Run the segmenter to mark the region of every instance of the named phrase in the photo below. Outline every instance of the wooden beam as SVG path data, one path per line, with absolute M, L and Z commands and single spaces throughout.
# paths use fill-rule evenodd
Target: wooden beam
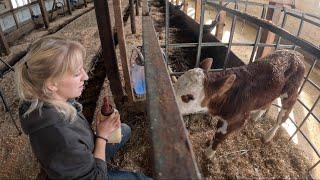
M 102 57 L 107 70 L 106 73 L 110 83 L 110 88 L 114 98 L 114 101 L 117 107 L 120 108 L 122 104 L 122 102 L 124 95 L 121 82 L 118 65 L 116 56 L 113 36 L 109 8 L 108 1 L 100 0 L 94 0 L 94 5 L 96 14 L 96 18 L 99 32 L 100 39 L 102 50 Z
M 43 0 L 38 0 L 38 1 L 40 8 L 43 19 L 44 24 L 47 29 L 49 28 L 49 21 L 47 12 L 45 7 L 44 2 Z
M 201 11 L 201 6 L 202 0 L 196 0 L 195 3 L 195 21 L 199 23 L 200 23 Z
M 218 40 L 222 41 L 223 34 L 223 30 L 225 25 L 226 16 L 226 12 L 225 11 L 221 11 L 220 14 L 220 16 L 219 16 L 217 25 L 215 35 Z M 223 5 L 223 0 L 221 0 L 220 3 L 220 5 Z
M 2 29 L 0 27 L 0 40 L 1 52 L 5 54 L 5 55 L 9 55 L 10 53 L 10 49 L 8 44 L 3 33 Z
M 132 34 L 136 34 L 136 27 L 135 22 L 134 7 L 134 0 L 129 0 L 130 8 L 130 14 L 131 28 Z
M 119 43 L 120 57 L 122 64 L 122 68 L 124 76 L 125 86 L 125 90 L 128 96 L 128 98 L 129 102 L 133 102 L 133 98 L 134 98 L 132 89 L 131 84 L 131 79 L 129 71 L 129 68 L 130 62 L 128 62 L 126 50 L 125 36 L 123 24 L 122 13 L 121 4 L 121 0 L 113 0 L 114 15 L 115 19 L 115 23 L 117 34 L 118 41 Z M 138 1 L 136 4 L 136 7 L 138 7 Z

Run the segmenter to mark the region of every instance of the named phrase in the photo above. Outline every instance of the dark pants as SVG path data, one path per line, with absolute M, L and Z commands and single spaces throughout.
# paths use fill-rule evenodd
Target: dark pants
M 126 124 L 122 123 L 121 125 L 121 129 L 122 137 L 121 142 L 116 144 L 107 144 L 106 151 L 106 161 L 109 162 L 110 162 L 111 159 L 115 154 L 129 139 L 131 135 L 131 128 Z M 132 179 L 151 180 L 151 178 L 144 175 L 140 173 L 129 172 L 125 171 L 116 170 L 110 171 L 108 169 L 108 179 L 110 180 L 117 179 L 115 180 L 123 179 L 128 180 Z

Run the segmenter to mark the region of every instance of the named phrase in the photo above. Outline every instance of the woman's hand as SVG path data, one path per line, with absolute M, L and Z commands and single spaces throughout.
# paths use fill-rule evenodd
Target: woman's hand
M 121 124 L 120 117 L 120 115 L 118 111 L 115 111 L 115 112 L 105 119 L 97 121 L 97 135 L 102 137 L 108 139 L 112 133 L 114 131 L 119 128 L 120 128 Z

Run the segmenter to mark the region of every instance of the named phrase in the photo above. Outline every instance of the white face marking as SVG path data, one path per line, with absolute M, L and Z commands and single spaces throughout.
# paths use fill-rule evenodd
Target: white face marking
M 176 100 L 180 111 L 182 115 L 193 114 L 193 113 L 202 112 L 206 112 L 209 110 L 205 107 L 201 107 L 201 103 L 205 96 L 204 91 L 203 80 L 204 82 L 205 75 L 202 69 L 198 68 L 196 68 L 188 71 L 184 74 L 178 78 L 177 82 L 174 85 L 175 92 L 176 96 Z M 180 96 L 187 95 L 189 94 L 192 95 L 194 99 L 187 102 L 183 102 Z
M 224 134 L 228 133 L 227 132 L 228 122 L 226 120 L 222 119 L 219 120 L 223 121 L 223 123 L 222 127 L 218 128 L 217 131 L 218 132 Z
M 280 95 L 281 100 L 286 99 L 284 98 L 288 98 L 288 94 L 287 93 L 283 93 L 285 94 Z

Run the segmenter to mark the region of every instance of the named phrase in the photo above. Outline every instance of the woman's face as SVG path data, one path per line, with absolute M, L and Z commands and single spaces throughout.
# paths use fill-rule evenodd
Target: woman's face
M 84 81 L 88 80 L 88 76 L 83 67 L 83 63 L 81 63 L 78 68 L 77 68 L 75 73 L 69 71 L 63 76 L 61 80 L 56 83 L 56 90 L 54 94 L 57 99 L 65 101 L 69 99 L 79 97 L 81 94 L 84 87 Z

